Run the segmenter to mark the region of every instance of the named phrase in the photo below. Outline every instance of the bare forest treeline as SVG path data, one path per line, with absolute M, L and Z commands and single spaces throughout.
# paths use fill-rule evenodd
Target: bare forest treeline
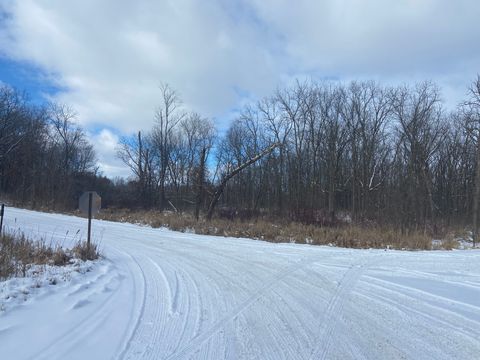
M 108 180 L 97 176 L 96 158 L 93 147 L 88 141 L 86 135 L 75 122 L 76 112 L 67 106 L 54 103 L 38 106 L 28 100 L 27 95 L 3 84 L 0 88 L 0 197 L 9 199 L 15 203 L 29 205 L 34 208 L 45 208 L 61 210 L 72 208 L 76 205 L 76 198 L 83 189 L 93 186 L 97 183 Z
M 49 207 L 74 205 L 79 192 L 86 189 L 97 189 L 108 206 L 184 211 L 209 218 L 213 215 L 234 219 L 275 218 L 328 226 L 350 221 L 367 225 L 392 225 L 398 228 L 435 231 L 440 227 L 456 224 L 476 226 L 480 185 L 480 167 L 476 167 L 480 154 L 479 128 L 480 122 L 480 76 L 467 90 L 465 100 L 454 111 L 445 109 L 439 87 L 430 82 L 399 86 L 385 86 L 372 81 L 352 82 L 348 84 L 309 81 L 297 83 L 243 108 L 239 115 L 220 136 L 212 120 L 185 110 L 176 91 L 167 85 L 160 86 L 160 99 L 151 130 L 124 137 L 118 146 L 118 155 L 131 170 L 131 179 L 112 181 L 99 175 L 92 148 L 81 129 L 74 124 L 75 114 L 67 107 L 52 103 L 45 107 L 36 107 L 26 101 L 24 96 L 5 86 L 1 88 L 0 111 L 0 191 L 16 200 Z

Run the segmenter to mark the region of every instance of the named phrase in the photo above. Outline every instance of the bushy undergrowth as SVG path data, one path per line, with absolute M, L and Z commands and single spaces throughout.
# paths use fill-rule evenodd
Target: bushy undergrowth
M 34 240 L 29 238 L 22 233 L 5 233 L 0 236 L 0 279 L 5 279 L 12 276 L 18 276 L 25 277 L 29 268 L 33 265 L 45 265 L 62 266 L 66 265 L 75 259 L 88 260 L 92 260 L 97 259 L 100 255 L 97 244 L 91 244 L 90 248 L 87 248 L 86 244 L 82 242 L 78 242 L 73 249 L 69 250 L 57 245 L 48 244 L 43 240 Z
M 259 239 L 272 242 L 287 242 L 304 243 L 316 245 L 330 245 L 351 248 L 384 248 L 418 250 L 427 250 L 432 249 L 432 237 L 421 231 L 411 231 L 403 232 L 392 227 L 384 226 L 365 226 L 346 224 L 339 226 L 329 226 L 307 225 L 297 222 L 278 222 L 259 219 L 254 221 L 243 221 L 223 219 L 214 219 L 209 222 L 202 219 L 196 221 L 192 215 L 167 212 L 117 209 L 107 211 L 103 210 L 98 217 L 106 220 L 128 222 L 149 225 L 153 227 L 166 227 L 172 230 L 187 232 L 193 232 L 197 234 L 213 235 Z M 446 243 L 450 249 L 456 247 L 453 240 Z

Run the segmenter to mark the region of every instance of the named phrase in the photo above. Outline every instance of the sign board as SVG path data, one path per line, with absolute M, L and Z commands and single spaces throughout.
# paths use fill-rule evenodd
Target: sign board
M 101 208 L 101 197 L 94 191 L 87 191 L 83 193 L 79 199 L 79 208 L 82 213 L 88 216 L 89 212 L 89 199 L 91 193 L 92 195 L 92 205 L 91 212 L 92 216 L 96 215 L 99 211 Z

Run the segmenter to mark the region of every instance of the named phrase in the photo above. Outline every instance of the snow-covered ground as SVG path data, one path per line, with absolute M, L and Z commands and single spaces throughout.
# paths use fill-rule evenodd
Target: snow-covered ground
M 44 283 L 39 289 L 27 290 L 25 297 L 14 306 L 2 299 L 6 306 L 0 313 L 0 359 L 327 359 L 480 359 L 480 250 L 416 252 L 357 250 L 289 244 L 275 244 L 258 241 L 193 235 L 127 224 L 94 221 L 94 237 L 100 241 L 106 259 L 89 265 L 89 269 L 54 284 Z M 10 229 L 20 228 L 29 234 L 62 242 L 67 246 L 84 232 L 87 220 L 68 216 L 47 214 L 7 208 L 5 222 Z

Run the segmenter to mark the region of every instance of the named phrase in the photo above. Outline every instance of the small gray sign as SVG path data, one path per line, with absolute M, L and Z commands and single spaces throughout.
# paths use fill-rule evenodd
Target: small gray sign
M 89 197 L 91 193 L 92 195 L 92 216 L 96 215 L 99 211 L 101 208 L 101 197 L 94 191 L 87 191 L 83 193 L 79 199 L 79 208 L 82 213 L 88 216 L 89 208 Z

